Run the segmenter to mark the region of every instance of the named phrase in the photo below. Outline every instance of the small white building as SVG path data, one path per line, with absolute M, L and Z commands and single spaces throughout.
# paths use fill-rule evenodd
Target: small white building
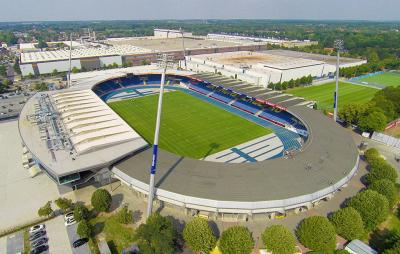
M 345 248 L 345 250 L 352 254 L 377 254 L 379 253 L 370 247 L 370 246 L 359 240 L 352 240 Z

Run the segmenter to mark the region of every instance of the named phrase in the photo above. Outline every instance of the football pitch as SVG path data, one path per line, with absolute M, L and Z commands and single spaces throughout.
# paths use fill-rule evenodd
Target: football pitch
M 318 108 L 321 109 L 333 110 L 333 98 L 336 85 L 334 81 L 326 84 L 291 89 L 286 91 L 286 93 L 305 98 L 306 100 L 317 101 Z M 341 82 L 339 84 L 339 94 L 338 103 L 339 107 L 351 103 L 364 103 L 369 101 L 374 95 L 378 90 L 373 88 Z
M 400 86 L 400 75 L 399 73 L 391 72 L 386 72 L 384 73 L 367 77 L 359 79 L 358 81 L 362 83 L 366 82 L 366 83 L 375 85 L 379 87 L 394 86 L 394 87 L 399 86 Z
M 187 157 L 199 159 L 253 139 L 272 133 L 272 130 L 258 125 L 240 117 L 185 93 L 176 91 L 165 93 L 163 99 L 163 108 L 159 142 L 159 146 L 164 149 L 173 153 Z M 149 143 L 153 143 L 156 118 L 158 95 L 152 95 L 144 97 L 114 102 L 109 103 L 109 106 L 117 113 L 136 131 Z

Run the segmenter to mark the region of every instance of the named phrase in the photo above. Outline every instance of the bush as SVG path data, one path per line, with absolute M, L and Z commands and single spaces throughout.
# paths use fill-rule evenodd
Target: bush
M 90 238 L 90 237 L 92 233 L 92 227 L 87 220 L 83 220 L 79 222 L 77 229 L 77 234 L 81 237 L 86 238 Z
M 333 253 L 336 247 L 336 236 L 335 229 L 328 219 L 324 217 L 320 216 L 312 216 L 314 217 L 309 217 L 303 220 L 296 231 L 296 233 L 301 243 L 306 247 L 312 250 L 317 251 L 322 251 L 326 253 Z
M 369 113 L 360 117 L 358 124 L 358 126 L 361 131 L 365 131 L 370 132 L 379 131 L 383 130 L 386 126 L 387 122 L 387 119 L 383 112 L 377 111 L 373 111 Z
M 102 212 L 104 212 L 108 211 L 111 205 L 112 198 L 110 193 L 107 190 L 103 189 L 97 189 L 92 195 L 91 199 L 91 203 L 95 210 Z
M 388 201 L 389 205 L 390 208 L 394 206 L 396 202 L 397 198 L 397 190 L 395 185 L 396 184 L 391 181 L 386 179 L 381 179 L 383 180 L 378 180 L 373 182 L 368 188 L 371 190 L 375 191 L 385 196 Z
M 379 158 L 380 158 L 380 154 L 377 149 L 373 148 L 369 148 L 371 149 L 366 150 L 364 153 L 365 158 L 368 163 L 370 163 Z
M 117 221 L 120 223 L 124 224 L 128 224 L 133 222 L 133 215 L 132 211 L 129 210 L 127 205 L 125 205 L 118 211 L 117 216 Z
M 169 254 L 176 253 L 176 249 L 177 233 L 173 227 L 172 222 L 168 219 L 156 213 L 150 216 L 147 220 L 145 224 L 141 224 L 136 231 L 135 239 L 142 254 L 143 253 L 158 253 Z
M 220 250 L 222 254 L 250 254 L 254 246 L 254 241 L 251 233 L 246 227 L 240 226 L 233 226 L 224 231 L 221 236 L 218 245 Z
M 216 239 L 211 228 L 206 220 L 198 217 L 191 221 L 186 224 L 183 233 L 183 237 L 185 241 L 191 249 L 195 252 L 210 253 L 214 248 L 216 244 Z
M 82 220 L 86 220 L 89 219 L 90 212 L 89 212 L 88 208 L 84 205 L 80 203 L 79 203 L 75 205 L 74 210 L 74 219 L 78 222 Z
M 360 239 L 364 233 L 364 228 L 362 219 L 360 215 L 354 208 L 350 207 L 346 207 L 337 211 L 332 215 L 330 219 L 332 223 L 336 230 L 336 233 L 348 240 Z
M 295 253 L 295 249 L 296 241 L 294 235 L 285 227 L 281 225 L 274 225 L 265 229 L 262 235 L 262 240 L 265 245 L 268 252 L 272 253 L 287 254 L 291 254 Z
M 362 192 L 351 198 L 347 206 L 352 207 L 357 210 L 363 220 L 365 229 L 369 231 L 373 230 L 377 225 L 385 220 L 389 213 L 389 209 L 388 200 L 382 195 L 375 191 L 371 190 L 367 190 Z
M 366 179 L 368 184 L 372 184 L 375 181 L 385 179 L 389 180 L 395 183 L 398 176 L 397 173 L 396 169 L 395 169 L 388 163 L 383 159 L 381 157 L 380 159 L 374 160 L 370 165 L 370 172 L 367 174 Z
M 49 216 L 53 213 L 53 209 L 51 207 L 51 203 L 53 202 L 49 201 L 44 205 L 44 206 L 38 209 L 38 215 L 41 217 L 45 217 Z
M 61 197 L 55 200 L 55 204 L 64 212 L 66 212 L 72 209 L 73 207 L 73 203 L 71 199 L 63 198 Z

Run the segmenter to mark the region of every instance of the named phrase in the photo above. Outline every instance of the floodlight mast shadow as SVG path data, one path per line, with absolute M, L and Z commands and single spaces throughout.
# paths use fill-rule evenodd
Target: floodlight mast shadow
M 169 65 L 173 62 L 171 56 L 166 54 L 162 54 L 158 59 L 158 65 L 162 67 L 162 72 L 160 88 L 158 104 L 156 123 L 155 133 L 154 138 L 153 151 L 151 167 L 150 172 L 150 179 L 148 196 L 147 219 L 152 213 L 154 194 L 155 189 L 154 185 L 158 154 L 158 146 L 159 138 L 160 124 L 162 111 L 162 107 L 164 87 L 165 81 L 166 71 Z
M 337 51 L 336 73 L 336 88 L 334 94 L 334 113 L 333 118 L 335 122 L 337 121 L 338 107 L 339 83 L 339 77 L 340 55 L 340 51 L 343 50 L 344 41 L 342 40 L 335 40 L 334 44 Z

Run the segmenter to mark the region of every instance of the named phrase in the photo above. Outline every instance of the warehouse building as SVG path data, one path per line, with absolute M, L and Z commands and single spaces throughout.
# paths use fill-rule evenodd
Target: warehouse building
M 248 51 L 208 54 L 197 56 L 186 56 L 186 62 L 188 70 L 199 72 L 212 72 L 221 74 L 225 76 L 231 77 L 252 83 L 258 86 L 266 87 L 271 83 L 284 82 L 310 75 L 314 78 L 320 78 L 332 76 L 336 70 L 335 61 L 330 58 L 324 61 L 319 55 L 310 54 L 306 57 L 300 57 L 292 51 L 284 50 L 276 51 L 272 51 L 254 52 Z M 356 66 L 367 62 L 366 61 L 357 59 L 344 59 L 340 67 Z

